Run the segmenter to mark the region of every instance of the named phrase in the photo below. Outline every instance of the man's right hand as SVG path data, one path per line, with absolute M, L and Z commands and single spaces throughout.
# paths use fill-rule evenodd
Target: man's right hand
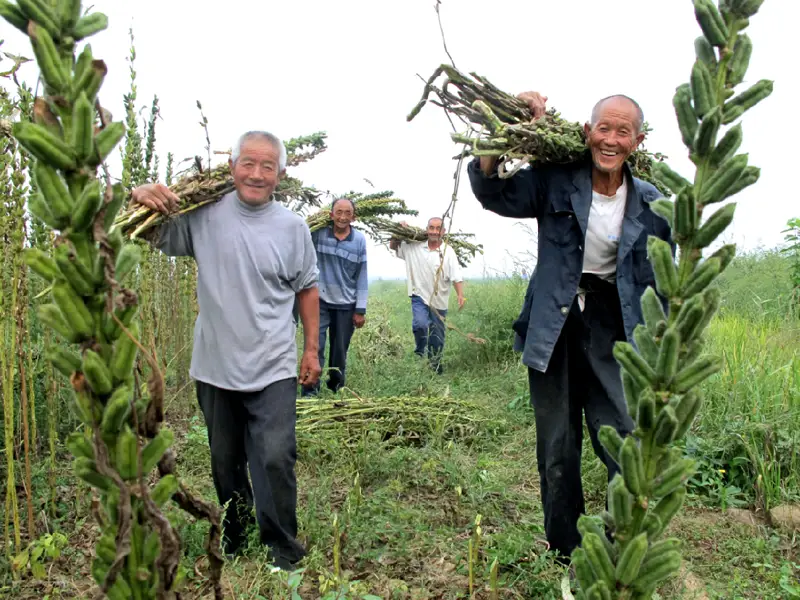
M 544 116 L 546 109 L 546 103 L 548 98 L 535 91 L 529 91 L 518 94 L 517 98 L 525 102 L 532 114 L 534 120 Z
M 164 185 L 157 183 L 146 184 L 136 187 L 132 192 L 132 199 L 134 202 L 166 215 L 176 212 L 178 210 L 179 198 Z

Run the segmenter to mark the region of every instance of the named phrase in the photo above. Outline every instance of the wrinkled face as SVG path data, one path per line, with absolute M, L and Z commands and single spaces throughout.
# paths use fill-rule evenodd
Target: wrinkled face
M 268 140 L 261 137 L 254 137 L 244 141 L 241 147 L 240 154 L 235 164 L 230 164 L 235 187 L 241 200 L 248 204 L 256 206 L 266 203 L 277 186 L 283 173 L 279 172 L 279 150 Z
M 430 220 L 427 226 L 427 230 L 428 240 L 431 242 L 436 242 L 441 241 L 444 234 L 444 227 L 442 219 L 438 218 L 435 218 Z
M 335 202 L 331 212 L 331 217 L 336 228 L 340 230 L 346 229 L 354 220 L 355 216 L 352 204 L 346 200 L 340 200 Z
M 587 144 L 591 152 L 594 165 L 599 171 L 606 173 L 618 172 L 622 167 L 625 161 L 644 139 L 644 134 L 639 132 L 639 114 L 636 106 L 624 98 L 614 98 L 606 101 L 600 108 L 594 125 L 587 124 L 584 126 L 587 139 Z

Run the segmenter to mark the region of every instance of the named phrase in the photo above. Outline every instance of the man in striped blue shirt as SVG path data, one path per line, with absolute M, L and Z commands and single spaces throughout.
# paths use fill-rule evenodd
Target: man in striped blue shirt
M 344 385 L 347 353 L 354 330 L 364 326 L 368 291 L 366 238 L 363 233 L 350 227 L 355 218 L 355 204 L 347 198 L 341 198 L 334 201 L 331 208 L 332 225 L 312 233 L 312 240 L 316 250 L 319 274 L 318 285 L 320 298 L 319 351 L 320 366 L 324 365 L 326 342 L 326 334 L 330 334 L 330 349 L 327 387 L 335 393 Z M 320 385 L 319 381 L 312 386 L 303 386 L 303 396 L 317 395 Z

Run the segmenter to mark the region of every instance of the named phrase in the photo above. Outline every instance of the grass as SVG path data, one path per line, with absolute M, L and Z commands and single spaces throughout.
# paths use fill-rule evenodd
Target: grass
M 561 598 L 557 584 L 564 571 L 555 565 L 544 540 L 535 456 L 535 429 L 528 403 L 527 376 L 511 346 L 510 325 L 517 315 L 526 284 L 520 279 L 468 282 L 466 309 L 450 313 L 453 325 L 486 341 L 481 345 L 452 330 L 447 333 L 444 376 L 437 376 L 413 354 L 410 307 L 403 282 L 375 282 L 371 287 L 367 326 L 356 332 L 348 364 L 348 394 L 394 402 L 401 396 L 463 399 L 475 426 L 458 433 L 432 419 L 417 431 L 388 433 L 376 427 L 347 439 L 333 432 L 299 436 L 298 482 L 301 537 L 310 550 L 302 571 L 290 575 L 271 571 L 254 529 L 246 554 L 225 566 L 225 590 L 230 599 L 289 599 L 294 588 L 303 599 L 453 599 L 469 597 L 469 546 L 479 514 L 482 534 L 474 570 L 475 598 L 489 599 L 489 567 L 497 560 L 499 598 Z M 684 445 L 699 461 L 700 470 L 690 483 L 690 502 L 673 523 L 673 533 L 685 541 L 685 576 L 666 583 L 661 598 L 679 598 L 689 591 L 705 590 L 708 598 L 799 598 L 796 583 L 800 569 L 797 541 L 760 521 L 771 507 L 800 498 L 800 354 L 800 323 L 791 319 L 784 293 L 790 288 L 782 259 L 770 253 L 736 260 L 721 283 L 726 291 L 725 304 L 709 333 L 710 348 L 725 357 L 725 369 L 706 385 L 706 404 Z M 88 579 L 93 523 L 88 514 L 88 498 L 66 471 L 61 473 L 59 501 L 60 517 L 49 526 L 67 533 L 71 542 L 60 558 L 49 563 L 46 578 L 16 580 L 0 575 L 0 595 L 17 598 L 90 598 L 94 590 Z M 189 387 L 171 402 L 167 420 L 178 432 L 179 470 L 190 486 L 213 501 L 205 427 Z M 187 588 L 184 598 L 211 598 L 203 577 L 205 525 L 172 509 L 186 546 Z M 604 504 L 606 473 L 586 442 L 582 467 L 588 509 L 596 514 Z M 756 525 L 736 524 L 724 510 L 741 507 L 755 511 Z M 44 464 L 36 466 L 34 489 L 46 489 Z

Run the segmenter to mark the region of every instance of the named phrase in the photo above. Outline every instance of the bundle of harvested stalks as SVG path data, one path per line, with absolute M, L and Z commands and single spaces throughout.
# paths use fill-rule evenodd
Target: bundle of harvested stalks
M 201 165 L 196 164 L 191 170 L 183 173 L 169 189 L 180 198 L 180 209 L 177 214 L 183 214 L 207 204 L 215 202 L 234 189 L 233 179 L 228 164 L 224 163 L 210 169 L 203 170 Z M 138 238 L 163 222 L 165 216 L 142 206 L 130 206 L 125 210 L 120 212 L 114 223 L 126 239 L 133 240 Z M 283 177 L 275 192 L 275 199 L 286 205 L 292 210 L 297 212 L 309 207 L 320 207 L 323 193 L 315 188 L 304 186 L 301 181 L 292 177 Z M 324 133 L 319 132 L 314 134 L 291 139 L 285 142 L 287 153 L 287 166 L 291 167 L 309 161 L 326 149 Z
M 428 102 L 443 108 L 448 116 L 454 115 L 470 128 L 468 133 L 451 133 L 453 141 L 467 146 L 467 156 L 493 156 L 499 159 L 499 177 L 510 177 L 526 164 L 570 163 L 585 159 L 588 155 L 583 127 L 580 123 L 567 121 L 554 109 L 550 109 L 543 117 L 534 121 L 527 104 L 521 100 L 500 90 L 485 78 L 471 72 L 468 77 L 450 65 L 442 64 L 427 81 L 420 101 L 406 118 L 411 121 Z M 652 175 L 651 168 L 654 161 L 663 161 L 664 155 L 650 153 L 641 147 L 631 155 L 628 162 L 635 176 L 656 186 L 664 194 L 671 195 L 666 186 Z M 441 87 L 436 87 L 434 82 L 442 73 L 447 77 Z M 432 91 L 439 99 L 428 99 Z M 649 131 L 645 123 L 645 134 Z
M 355 398 L 340 400 L 329 400 L 302 398 L 297 400 L 297 435 L 312 435 L 316 437 L 326 433 L 335 434 L 337 439 L 349 443 L 357 442 L 365 432 L 376 432 L 382 440 L 417 440 L 422 441 L 435 435 L 450 439 L 471 437 L 481 432 L 494 433 L 505 427 L 505 422 L 491 416 L 484 407 L 472 401 L 447 397 L 426 398 L 422 397 L 391 397 L 376 399 Z
M 394 238 L 401 241 L 418 242 L 428 240 L 426 230 L 414 226 L 402 224 L 384 219 L 376 218 L 365 224 L 370 235 L 382 243 Z M 458 262 L 464 268 L 477 253 L 483 254 L 483 245 L 470 243 L 467 239 L 474 237 L 474 234 L 458 233 L 444 235 L 444 243 L 449 246 L 455 251 Z

